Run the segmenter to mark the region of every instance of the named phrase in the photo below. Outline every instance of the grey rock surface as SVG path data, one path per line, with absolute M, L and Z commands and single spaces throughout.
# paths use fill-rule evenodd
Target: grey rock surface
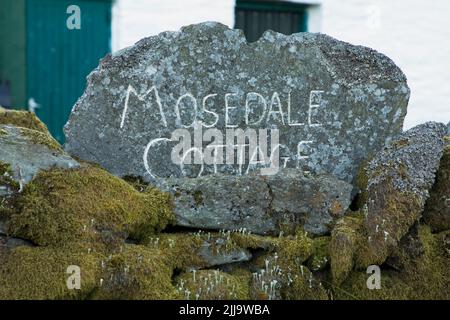
M 209 242 L 205 241 L 197 253 L 200 257 L 205 263 L 206 267 L 210 267 L 248 261 L 252 259 L 252 254 L 248 250 L 244 249 L 223 250 L 215 251 L 214 250 Z M 220 248 L 225 246 L 220 244 L 216 244 Z
M 410 228 L 421 215 L 426 201 L 429 196 L 429 191 L 433 185 L 444 147 L 444 137 L 448 128 L 442 123 L 428 122 L 417 126 L 405 132 L 396 139 L 390 143 L 371 160 L 366 170 L 368 181 L 367 192 L 368 196 L 367 205 L 365 209 L 366 218 L 365 223 L 369 238 L 369 246 L 380 260 L 385 259 L 397 246 L 402 237 L 407 233 Z
M 178 164 L 171 160 L 171 152 L 177 143 L 171 136 L 175 129 L 186 128 L 192 135 L 194 124 L 203 126 L 203 131 L 213 127 L 225 136 L 226 129 L 279 129 L 280 161 L 287 166 L 319 174 L 328 173 L 348 182 L 352 181 L 361 160 L 378 150 L 394 136 L 401 132 L 409 96 L 405 75 L 389 58 L 371 49 L 342 42 L 323 34 L 301 33 L 286 36 L 269 30 L 255 43 L 247 43 L 241 30 L 233 30 L 219 23 L 209 22 L 184 27 L 179 32 L 166 32 L 141 40 L 133 46 L 104 58 L 99 65 L 88 77 L 87 88 L 75 105 L 65 129 L 66 139 L 65 151 L 82 159 L 98 163 L 113 174 L 120 176 L 140 176 L 150 182 L 159 177 L 195 177 L 199 171 L 198 165 L 186 165 L 183 172 Z M 207 165 L 203 169 L 203 176 L 215 172 L 233 174 L 239 173 L 239 165 Z M 200 148 L 205 148 L 206 142 L 200 142 Z
M 18 238 L 10 237 L 0 234 L 0 249 L 6 248 L 7 249 L 11 250 L 16 248 L 22 246 L 34 247 L 35 245 L 29 241 Z
M 265 235 L 278 235 L 280 231 L 288 232 L 295 231 L 295 227 L 301 225 L 305 230 L 314 234 L 322 234 L 327 233 L 334 220 L 342 216 L 350 204 L 352 187 L 351 185 L 330 175 L 312 176 L 306 176 L 294 169 L 284 169 L 279 174 L 272 176 L 263 176 L 252 174 L 239 176 L 219 175 L 209 175 L 197 178 L 178 178 L 162 179 L 156 184 L 160 189 L 172 193 L 174 200 L 174 211 L 178 226 L 211 229 L 235 230 L 244 228 L 253 233 Z
M 7 234 L 7 223 L 6 219 L 4 219 L 0 218 L 0 234 Z
M 61 150 L 54 149 L 45 144 L 39 143 L 33 139 L 30 133 L 37 133 L 33 130 L 6 125 L 0 125 L 1 134 L 0 135 L 0 163 L 4 163 L 10 166 L 12 172 L 10 174 L 12 179 L 18 183 L 24 185 L 30 181 L 39 171 L 54 167 L 63 168 L 74 168 L 79 166 L 78 162 Z M 8 186 L 2 186 L 0 182 L 0 195 L 4 195 L 9 193 Z M 43 133 L 36 132 L 41 136 Z

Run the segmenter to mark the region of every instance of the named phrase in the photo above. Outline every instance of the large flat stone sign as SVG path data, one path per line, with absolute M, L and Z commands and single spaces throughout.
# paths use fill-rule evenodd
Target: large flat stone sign
M 166 32 L 141 40 L 133 46 L 104 58 L 99 65 L 89 76 L 86 90 L 77 102 L 65 127 L 66 141 L 65 149 L 71 154 L 85 160 L 96 162 L 114 174 L 121 176 L 141 176 L 150 182 L 159 178 L 196 177 L 213 173 L 242 175 L 263 168 L 294 168 L 319 174 L 329 173 L 344 181 L 351 182 L 362 159 L 379 150 L 385 143 L 401 132 L 409 96 L 405 75 L 389 58 L 369 48 L 351 45 L 322 34 L 300 33 L 287 36 L 269 30 L 255 43 L 248 43 L 241 30 L 234 30 L 218 23 L 209 22 L 185 27 L 177 32 Z

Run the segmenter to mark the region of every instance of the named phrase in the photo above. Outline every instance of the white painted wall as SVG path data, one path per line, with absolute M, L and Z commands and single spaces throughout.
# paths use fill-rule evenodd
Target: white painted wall
M 176 31 L 182 26 L 207 21 L 218 21 L 230 26 L 234 26 L 234 0 L 115 0 L 115 4 L 113 8 L 112 46 L 113 51 L 129 46 L 141 39 L 165 31 Z
M 430 120 L 438 121 L 447 123 L 450 119 L 450 0 L 435 0 L 431 1 L 413 0 L 324 0 L 322 7 L 322 31 L 341 40 L 371 47 L 389 56 L 406 74 L 411 91 L 411 96 L 408 108 L 408 112 L 405 122 L 405 128 Z
M 411 89 L 411 96 L 405 123 L 405 129 L 429 120 L 450 122 L 450 0 L 435 0 L 431 1 L 411 0 L 292 0 L 296 2 L 313 4 L 309 13 L 310 18 L 308 23 L 310 31 L 325 33 L 347 42 L 371 47 L 387 55 L 397 63 L 408 77 L 408 83 Z M 134 43 L 143 37 L 153 35 L 166 30 L 177 30 L 183 25 L 210 20 L 219 21 L 231 27 L 234 25 L 234 0 L 117 0 L 113 12 L 113 50 L 117 50 Z

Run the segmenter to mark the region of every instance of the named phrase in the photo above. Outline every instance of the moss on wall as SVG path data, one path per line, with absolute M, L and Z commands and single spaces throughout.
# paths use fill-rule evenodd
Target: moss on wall
M 353 268 L 355 259 L 355 255 L 362 241 L 363 218 L 361 214 L 355 214 L 346 216 L 338 220 L 333 230 L 330 245 L 331 270 L 332 278 L 334 284 L 339 284 L 348 277 Z
M 251 299 L 449 299 L 450 230 L 434 234 L 428 225 L 417 225 L 417 233 L 408 233 L 422 250 L 413 250 L 406 241 L 390 248 L 389 256 L 397 258 L 396 269 L 385 261 L 385 251 L 380 256 L 371 246 L 371 240 L 368 235 L 364 210 L 349 213 L 337 221 L 331 235 L 312 238 L 299 228 L 292 235 L 275 237 L 258 236 L 244 232 L 189 232 L 165 233 L 163 229 L 174 221 L 170 196 L 131 178 L 129 183 L 106 172 L 98 166 L 82 163 L 80 168 L 67 170 L 55 169 L 40 172 L 21 192 L 2 202 L 1 215 L 8 220 L 8 233 L 13 236 L 31 240 L 37 247 L 0 248 L 0 299 Z M 213 255 L 245 248 L 256 254 L 251 262 L 226 267 L 222 270 L 212 270 L 199 252 L 206 242 Z M 365 271 L 369 264 L 381 265 L 382 290 L 367 290 L 366 282 L 369 275 Z M 68 265 L 80 265 L 82 280 L 81 290 L 68 290 L 66 283 L 69 276 L 66 272 Z M 409 206 L 395 199 L 385 202 L 392 217 L 399 217 Z M 0 184 L 18 188 L 17 184 L 9 178 L 11 167 L 0 162 Z
M 173 219 L 169 195 L 155 190 L 144 193 L 139 193 L 124 181 L 111 175 L 100 168 L 83 164 L 82 168 L 69 170 L 55 169 L 40 172 L 13 201 L 12 205 L 14 212 L 10 217 L 9 230 L 11 234 L 31 240 L 39 245 L 65 245 L 72 242 L 97 239 L 104 233 L 122 233 L 134 239 L 141 239 L 152 233 L 160 231 Z
M 9 110 L 0 107 L 0 124 L 13 125 L 19 127 L 27 128 L 33 130 L 34 130 L 50 135 L 48 130 L 44 123 L 39 120 L 35 114 L 27 111 Z
M 426 204 L 423 216 L 425 223 L 431 226 L 432 230 L 436 232 L 442 231 L 450 228 L 450 146 L 448 146 L 444 149 L 444 153 L 440 161 L 440 166 L 436 176 L 436 180 L 434 185 L 430 192 L 430 196 Z M 450 136 L 447 136 L 449 141 L 450 140 Z
M 14 249 L 10 252 L 1 252 L 0 281 L 0 299 L 83 299 L 88 298 L 97 285 L 97 280 L 100 274 L 100 255 L 93 253 L 88 253 L 87 248 L 80 246 L 73 246 L 69 249 L 65 250 L 51 247 L 27 247 L 23 246 Z M 67 286 L 67 279 L 71 276 L 67 272 L 67 268 L 71 265 L 76 265 L 80 267 L 81 271 L 81 290 L 69 290 Z
M 199 270 L 181 274 L 176 279 L 175 285 L 182 298 L 193 300 L 238 300 L 249 299 L 249 283 L 250 275 L 246 272 L 235 272 L 235 274 L 231 274 L 218 271 L 220 270 Z
M 47 146 L 50 150 L 63 153 L 63 151 L 59 143 L 49 134 L 39 131 L 31 129 L 25 128 L 20 128 L 20 131 L 22 135 L 26 137 L 33 143 Z
M 13 191 L 17 191 L 19 189 L 19 185 L 13 178 L 12 168 L 11 168 L 10 164 L 0 161 L 0 186 L 3 186 Z
M 424 251 L 422 255 L 418 257 L 412 257 L 408 252 L 408 247 L 399 248 L 397 253 L 402 261 L 403 270 L 393 270 L 383 265 L 381 267 L 381 289 L 368 289 L 366 283 L 369 276 L 365 271 L 356 271 L 352 272 L 343 284 L 334 289 L 335 299 L 443 299 L 447 300 L 450 299 L 450 269 L 448 268 L 450 261 L 449 247 L 450 239 L 450 231 L 446 231 L 438 234 L 432 234 L 428 226 L 421 225 L 419 228 L 419 240 L 423 245 Z
M 308 260 L 307 265 L 310 270 L 316 272 L 325 269 L 329 265 L 330 261 L 329 247 L 331 239 L 331 236 L 323 236 L 314 239 L 313 246 L 313 251 L 311 256 Z
M 180 297 L 172 283 L 173 268 L 167 258 L 161 250 L 157 249 L 151 249 L 145 246 L 139 245 L 124 245 L 118 253 L 109 256 L 103 263 L 102 273 L 98 287 L 92 295 L 92 299 L 135 299 L 139 300 L 168 299 L 175 299 Z

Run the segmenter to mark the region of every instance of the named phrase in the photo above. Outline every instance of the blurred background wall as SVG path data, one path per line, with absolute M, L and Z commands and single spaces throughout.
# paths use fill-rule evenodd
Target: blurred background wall
M 371 47 L 389 56 L 406 73 L 411 91 L 411 95 L 404 129 L 429 120 L 448 122 L 450 118 L 450 0 L 435 0 L 431 1 L 415 0 L 295 0 L 285 2 L 293 5 L 284 7 L 289 13 L 294 10 L 296 4 L 304 5 L 306 13 L 306 30 L 312 32 L 322 32 L 347 42 Z M 268 8 L 272 5 L 274 14 L 282 9 L 273 5 L 278 1 L 190 0 L 118 0 L 113 10 L 113 51 L 132 44 L 141 38 L 167 30 L 175 30 L 184 25 L 209 20 L 219 21 L 231 27 L 237 26 L 241 28 L 247 24 L 247 33 L 260 17 L 254 11 L 262 10 L 261 4 L 266 3 Z M 252 2 L 254 9 L 252 14 L 246 16 L 247 22 L 237 21 L 236 9 L 240 4 L 247 4 L 247 9 L 251 12 Z M 259 24 L 274 26 L 268 20 Z M 284 20 L 293 18 L 284 16 Z
M 85 89 L 85 78 L 105 54 L 131 45 L 142 38 L 168 30 L 178 30 L 181 26 L 204 21 L 219 21 L 229 26 L 243 29 L 249 42 L 257 40 L 264 30 L 270 29 L 287 34 L 304 31 L 325 33 L 347 42 L 371 47 L 389 56 L 399 65 L 408 77 L 411 95 L 405 129 L 428 120 L 447 122 L 450 118 L 450 0 L 423 1 L 419 0 L 299 0 L 284 1 L 244 0 L 0 0 L 0 105 L 13 108 L 24 108 L 35 112 L 49 127 L 51 131 L 60 142 L 64 141 L 62 130 L 73 105 Z M 66 24 L 69 16 L 67 9 L 71 4 L 80 7 L 81 29 L 68 29 Z
M 27 109 L 36 113 L 46 124 L 51 132 L 58 141 L 64 142 L 63 127 L 67 120 L 73 105 L 84 90 L 88 73 L 98 65 L 99 59 L 111 51 L 111 28 L 112 0 L 0 0 L 0 105 L 11 108 Z M 69 29 L 67 23 L 74 12 L 67 9 L 72 5 L 77 5 L 80 9 L 80 29 Z

